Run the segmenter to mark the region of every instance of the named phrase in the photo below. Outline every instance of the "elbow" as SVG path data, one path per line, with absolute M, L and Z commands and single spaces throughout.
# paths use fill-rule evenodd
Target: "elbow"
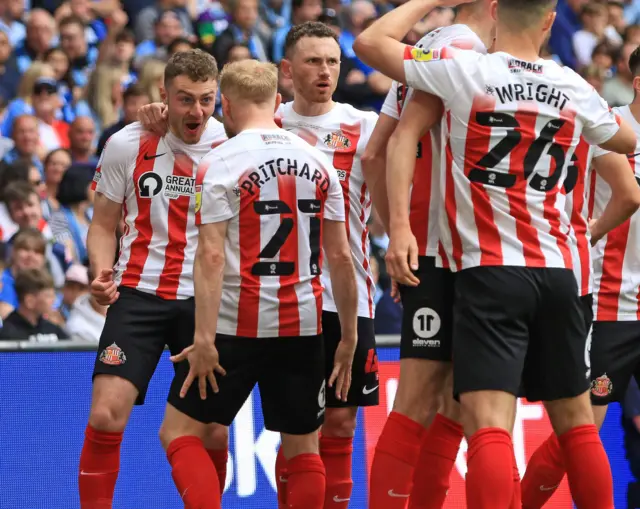
M 353 266 L 352 255 L 351 250 L 347 244 L 346 249 L 343 248 L 327 254 L 327 260 L 330 268 L 343 267 Z
M 225 263 L 225 258 L 224 251 L 216 247 L 203 245 L 201 249 L 199 249 L 199 254 L 198 258 L 202 267 L 206 267 L 206 270 L 216 271 L 221 270 Z
M 633 215 L 640 207 L 640 187 L 635 186 L 633 193 L 630 193 L 630 196 L 626 197 L 625 202 L 624 200 L 625 208 L 629 214 L 629 215 Z
M 362 61 L 368 65 L 371 65 L 371 61 L 370 57 L 377 51 L 377 47 L 376 42 L 371 36 L 368 32 L 370 30 L 366 30 L 357 36 L 353 44 L 353 50 L 358 58 Z

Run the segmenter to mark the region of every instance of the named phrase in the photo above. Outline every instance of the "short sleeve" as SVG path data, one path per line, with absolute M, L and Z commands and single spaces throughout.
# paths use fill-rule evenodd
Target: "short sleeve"
M 204 176 L 200 193 L 200 197 L 196 196 L 196 226 L 226 221 L 234 216 L 228 195 L 229 179 L 229 173 L 225 163 L 221 157 L 208 155 L 204 163 L 206 172 Z
M 404 59 L 404 67 L 407 84 L 411 87 L 438 96 L 446 102 L 453 99 L 464 79 L 468 75 L 470 70 L 466 64 L 467 57 L 463 66 L 457 59 L 471 53 L 477 56 L 474 52 L 456 50 L 455 48 L 448 47 L 426 50 L 406 45 Z
M 398 121 L 400 117 L 398 110 L 398 81 L 393 81 L 390 89 L 386 97 L 381 109 L 381 113 L 386 115 Z
M 608 141 L 618 132 L 620 121 L 616 113 L 611 110 L 605 100 L 592 87 L 584 103 L 577 109 L 584 123 L 583 131 L 583 135 L 588 142 L 593 145 L 599 145 Z
M 93 178 L 92 189 L 106 196 L 108 199 L 117 203 L 123 203 L 126 195 L 127 179 L 127 172 L 130 165 L 136 157 L 139 148 L 129 140 L 130 133 L 128 129 L 123 129 L 112 136 L 106 143 L 101 155 Z
M 598 158 L 605 155 L 610 154 L 611 152 L 600 147 L 596 145 L 594 147 L 593 159 Z
M 343 193 L 337 172 L 331 165 L 327 169 L 330 182 L 324 209 L 324 219 L 327 219 L 335 221 L 345 221 L 345 209 Z

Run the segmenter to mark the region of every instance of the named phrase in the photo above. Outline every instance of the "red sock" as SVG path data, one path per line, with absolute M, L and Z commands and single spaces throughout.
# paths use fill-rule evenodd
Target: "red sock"
M 420 454 L 413 478 L 413 486 L 409 503 L 409 509 L 441 509 L 444 504 L 449 486 L 449 478 L 455 462 L 463 435 L 463 430 L 461 425 L 447 418 L 440 414 L 436 414 L 434 421 L 427 430 L 422 441 Z
M 319 454 L 300 454 L 287 461 L 288 477 L 287 488 L 288 486 L 287 501 L 289 509 L 323 509 L 326 479 L 325 476 L 325 469 Z
M 193 436 L 183 436 L 172 441 L 167 450 L 167 457 L 172 467 L 172 477 L 180 495 L 187 509 L 221 509 L 220 489 L 215 468 L 200 438 Z
M 333 437 L 322 436 L 320 439 L 320 454 L 326 470 L 326 488 L 324 506 L 325 509 L 347 509 L 351 496 L 353 484 L 351 476 L 352 468 L 353 438 Z
M 278 509 L 287 509 L 287 500 L 288 480 L 287 461 L 283 453 L 282 447 L 280 447 L 277 454 L 275 468 L 275 474 L 277 491 L 278 501 Z
M 595 425 L 583 425 L 574 428 L 560 436 L 559 440 L 565 462 L 570 489 L 577 509 L 614 509 L 612 477 L 609 461 L 599 436 L 598 431 Z
M 81 509 L 111 509 L 114 491 L 119 471 L 120 455 L 120 447 L 122 440 L 123 432 L 105 432 L 97 430 L 88 425 L 85 432 L 85 439 L 80 459 L 79 488 Z
M 227 469 L 228 455 L 228 449 L 223 449 L 217 450 L 211 449 L 207 449 L 207 452 L 215 467 L 220 488 L 220 492 L 221 496 L 224 491 L 226 480 Z
M 466 491 L 467 509 L 509 509 L 513 496 L 513 465 L 514 451 L 510 434 L 505 430 L 498 428 L 483 428 L 475 433 L 469 440 L 467 459 Z
M 560 444 L 556 435 L 552 433 L 548 438 L 534 453 L 528 463 L 521 485 L 523 509 L 540 509 L 548 502 L 559 486 L 566 472 Z
M 509 509 L 522 509 L 521 483 L 521 481 L 516 459 L 514 455 L 513 462 L 513 493 L 511 503 Z
M 422 425 L 399 413 L 393 411 L 388 417 L 376 446 L 370 476 L 369 509 L 404 509 L 406 505 L 411 492 L 413 475 L 420 453 L 420 445 L 426 431 Z

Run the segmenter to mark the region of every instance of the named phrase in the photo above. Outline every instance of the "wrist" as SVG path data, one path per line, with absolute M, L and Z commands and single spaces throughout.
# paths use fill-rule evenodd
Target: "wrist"
M 401 215 L 394 213 L 390 213 L 389 224 L 389 235 L 411 231 L 410 221 L 408 215 Z

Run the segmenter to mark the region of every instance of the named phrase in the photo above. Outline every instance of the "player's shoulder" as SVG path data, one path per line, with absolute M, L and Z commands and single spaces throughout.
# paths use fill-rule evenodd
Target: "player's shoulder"
M 378 118 L 378 114 L 374 111 L 359 109 L 349 104 L 345 103 L 336 102 L 335 111 L 340 117 L 341 123 L 348 124 L 353 124 L 359 121 L 370 122 L 376 122 Z
M 134 122 L 121 129 L 109 137 L 102 152 L 99 164 L 100 166 L 107 157 L 109 161 L 116 162 L 114 161 L 124 162 L 137 159 L 142 137 L 157 137 L 157 136 L 145 130 L 139 122 Z
M 474 31 L 469 26 L 462 24 L 456 24 L 439 28 L 425 35 L 416 45 L 418 48 L 431 49 L 437 49 L 443 47 L 453 47 L 465 50 L 471 50 L 482 53 L 486 53 L 487 49 L 484 43 Z

